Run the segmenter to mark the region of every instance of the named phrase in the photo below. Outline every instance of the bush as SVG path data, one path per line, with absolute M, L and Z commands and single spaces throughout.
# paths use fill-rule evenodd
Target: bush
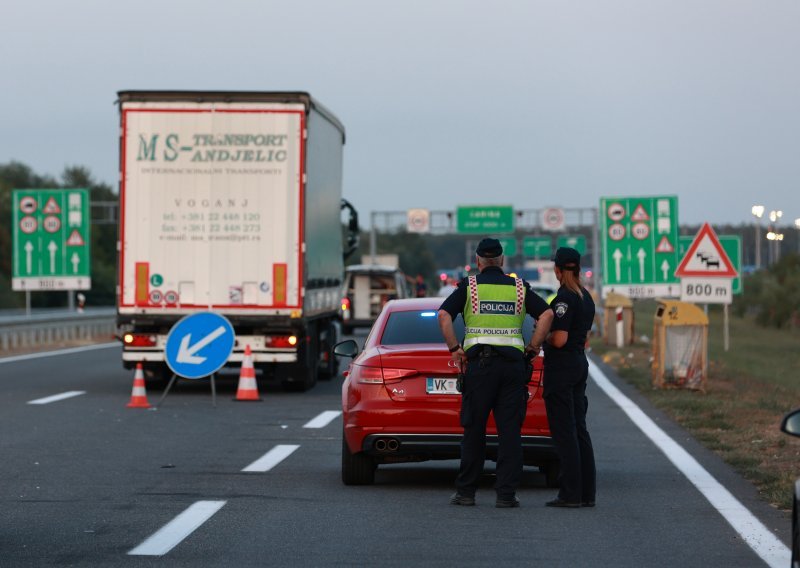
M 789 254 L 767 269 L 755 273 L 745 278 L 743 295 L 734 302 L 733 310 L 738 316 L 749 315 L 755 315 L 756 322 L 761 325 L 779 328 L 792 327 L 800 327 L 800 256 L 796 254 Z

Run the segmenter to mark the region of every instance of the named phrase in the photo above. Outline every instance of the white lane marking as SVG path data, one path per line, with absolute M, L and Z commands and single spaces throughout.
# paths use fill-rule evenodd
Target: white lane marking
M 86 394 L 86 391 L 69 391 L 62 393 L 26 402 L 27 404 L 34 405 L 42 405 L 51 403 Z
M 114 347 L 120 347 L 120 343 L 115 341 L 115 342 L 86 346 L 82 347 L 62 349 L 53 351 L 42 352 L 8 357 L 0 358 L 0 364 L 40 358 L 50 357 L 70 354 Z
M 685 450 L 652 421 L 635 403 L 617 389 L 593 362 L 589 360 L 589 370 L 595 382 L 628 416 L 632 421 L 666 456 L 704 496 L 766 564 L 773 568 L 789 566 L 790 562 L 790 550 L 737 499 L 706 470 Z
M 192 505 L 139 545 L 126 554 L 131 555 L 137 555 L 160 556 L 164 555 L 186 538 L 225 505 L 227 501 L 198 501 Z
M 299 445 L 277 445 L 263 456 L 242 470 L 242 472 L 265 472 L 270 470 L 300 447 Z
M 322 428 L 328 425 L 332 421 L 339 416 L 343 412 L 339 411 L 333 411 L 329 410 L 323 412 L 305 424 L 302 428 Z

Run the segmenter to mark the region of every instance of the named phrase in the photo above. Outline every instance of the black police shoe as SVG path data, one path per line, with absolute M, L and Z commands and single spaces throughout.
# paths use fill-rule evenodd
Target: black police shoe
M 586 507 L 588 508 L 595 507 L 595 501 L 593 500 L 591 501 L 582 501 L 581 503 L 581 507 Z
M 515 496 L 514 496 L 509 499 L 505 499 L 497 498 L 496 503 L 496 508 L 513 508 L 520 507 L 520 503 L 519 499 Z
M 578 502 L 569 502 L 564 500 L 560 498 L 557 498 L 550 501 L 546 502 L 546 506 L 550 507 L 571 508 L 580 508 L 582 503 Z
M 470 496 L 462 495 L 456 492 L 451 496 L 450 500 L 450 504 L 454 505 L 467 506 L 475 506 L 475 500 L 474 496 Z

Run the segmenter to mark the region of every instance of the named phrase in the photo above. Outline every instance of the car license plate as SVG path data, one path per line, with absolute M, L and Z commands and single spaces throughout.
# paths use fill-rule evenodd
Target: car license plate
M 426 392 L 429 394 L 438 394 L 455 395 L 460 394 L 456 387 L 457 379 L 453 378 L 443 378 L 427 377 Z

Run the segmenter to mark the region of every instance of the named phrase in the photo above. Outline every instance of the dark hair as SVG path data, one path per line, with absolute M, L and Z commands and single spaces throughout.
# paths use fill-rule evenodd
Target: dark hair
M 561 269 L 562 273 L 561 284 L 565 287 L 574 292 L 580 297 L 583 298 L 583 291 L 580 276 L 580 268 L 565 267 Z

